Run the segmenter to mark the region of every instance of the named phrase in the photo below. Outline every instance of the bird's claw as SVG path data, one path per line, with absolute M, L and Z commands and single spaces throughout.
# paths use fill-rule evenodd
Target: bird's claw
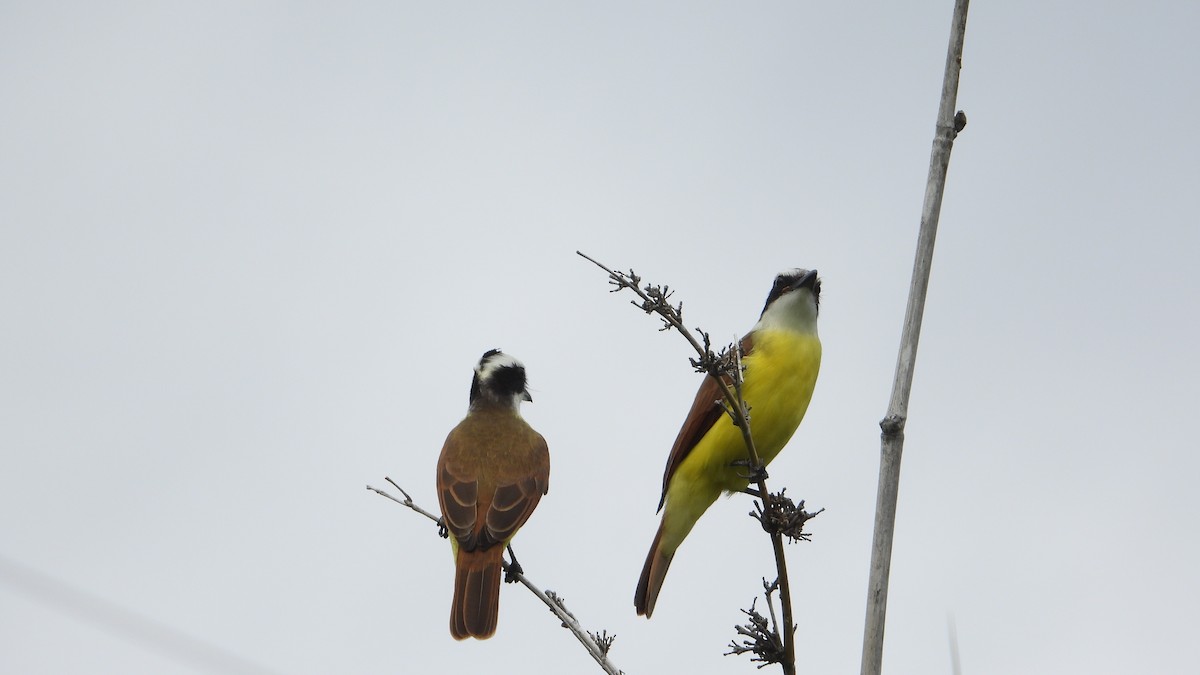
M 520 576 L 524 574 L 523 568 L 517 560 L 510 544 L 507 549 L 511 561 L 506 566 L 504 579 L 505 583 L 513 583 L 518 581 Z
M 744 468 L 747 470 L 738 472 L 738 476 L 747 480 L 751 483 L 758 483 L 767 480 L 769 475 L 764 466 L 758 466 L 752 465 L 748 459 L 740 459 L 732 462 L 731 466 Z

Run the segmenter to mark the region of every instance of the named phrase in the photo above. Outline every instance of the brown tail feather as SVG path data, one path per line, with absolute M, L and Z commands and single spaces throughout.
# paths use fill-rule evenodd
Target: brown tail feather
M 498 619 L 498 600 L 503 546 L 494 546 L 484 551 L 459 551 L 457 559 L 454 594 L 450 620 L 450 632 L 454 638 L 460 640 L 470 637 L 489 639 L 495 632 Z
M 637 614 L 651 618 L 661 587 L 675 551 L 660 551 L 665 520 L 661 523 L 653 541 L 636 589 L 634 601 Z

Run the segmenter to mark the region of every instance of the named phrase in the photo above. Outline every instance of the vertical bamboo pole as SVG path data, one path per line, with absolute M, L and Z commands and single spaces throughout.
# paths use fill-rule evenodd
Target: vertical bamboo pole
M 956 0 L 946 61 L 941 98 L 920 225 L 916 255 L 891 397 L 886 417 L 881 422 L 881 458 L 864 635 L 861 675 L 879 675 L 881 671 L 887 595 L 905 424 L 939 215 L 953 141 L 965 122 L 965 116 L 954 115 L 969 0 Z

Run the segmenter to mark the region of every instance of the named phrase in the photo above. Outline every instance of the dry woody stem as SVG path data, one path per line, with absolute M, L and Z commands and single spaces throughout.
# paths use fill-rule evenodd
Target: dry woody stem
M 608 653 L 615 638 L 602 631 L 598 636 L 585 630 L 571 612 L 567 610 L 562 598 L 552 591 L 543 591 L 530 581 L 522 571 L 517 571 L 506 561 L 501 561 L 506 574 L 506 580 L 518 581 L 542 601 L 560 620 L 563 627 L 568 629 L 584 647 L 601 668 L 610 675 L 623 675 L 623 671 L 619 670 L 608 658 Z M 405 496 L 402 500 L 387 492 L 367 484 L 366 489 L 387 498 L 412 510 L 428 518 L 438 526 L 439 536 L 446 537 L 445 529 L 440 518 L 425 510 L 415 503 L 407 492 L 390 478 L 384 478 Z
M 966 125 L 966 115 L 955 110 L 969 0 L 956 0 L 952 21 L 941 95 L 911 282 L 890 402 L 886 416 L 881 422 L 881 456 L 860 675 L 879 675 L 881 671 L 887 598 L 903 442 L 917 349 L 942 199 L 950 156 L 955 138 Z
M 780 662 L 783 656 L 784 648 L 779 639 L 778 624 L 771 595 L 778 590 L 778 582 L 768 582 L 763 578 L 764 593 L 770 618 L 764 617 L 756 608 L 757 597 L 752 602 L 750 608 L 741 610 L 748 618 L 748 622 L 734 627 L 741 639 L 740 643 L 736 639 L 730 643 L 730 651 L 725 655 L 753 654 L 750 662 L 759 662 L 758 668 L 762 668 L 772 663 Z

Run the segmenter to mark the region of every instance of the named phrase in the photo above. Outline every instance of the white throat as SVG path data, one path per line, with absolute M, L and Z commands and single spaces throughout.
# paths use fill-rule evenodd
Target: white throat
M 768 306 L 752 330 L 779 330 L 817 336 L 817 318 L 818 314 L 816 300 L 811 290 L 807 288 L 799 288 L 780 296 Z

